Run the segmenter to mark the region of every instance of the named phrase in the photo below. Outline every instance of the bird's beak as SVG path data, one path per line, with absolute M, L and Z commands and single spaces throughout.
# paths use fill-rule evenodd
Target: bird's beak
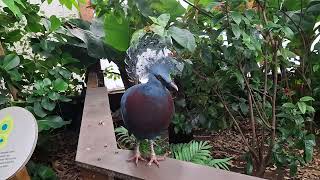
M 170 83 L 171 88 L 172 86 L 177 92 L 178 90 L 178 88 L 176 84 L 172 81 Z

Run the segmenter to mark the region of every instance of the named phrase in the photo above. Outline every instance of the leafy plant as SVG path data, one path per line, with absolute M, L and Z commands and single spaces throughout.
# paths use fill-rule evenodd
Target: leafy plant
M 39 180 L 57 180 L 58 178 L 55 173 L 54 170 L 49 167 L 42 164 L 38 164 L 31 161 L 30 161 L 27 166 L 28 172 L 29 172 L 32 179 Z
M 228 170 L 229 170 L 230 161 L 233 157 L 222 159 L 213 159 L 211 155 L 211 150 L 212 146 L 206 141 L 201 141 L 199 142 L 195 141 L 191 141 L 191 142 L 183 144 L 177 144 L 171 145 L 170 149 L 172 154 L 174 158 L 179 160 L 191 162 L 198 164 L 206 165 L 221 169 Z
M 135 143 L 136 143 L 136 139 L 133 134 L 129 134 L 128 130 L 122 126 L 121 127 L 115 128 L 115 132 L 118 139 L 117 140 L 118 144 L 120 147 L 121 148 L 126 148 L 131 149 L 133 148 Z

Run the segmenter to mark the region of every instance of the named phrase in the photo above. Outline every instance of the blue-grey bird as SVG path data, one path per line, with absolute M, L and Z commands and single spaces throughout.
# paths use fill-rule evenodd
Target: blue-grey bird
M 163 158 L 157 157 L 154 151 L 154 139 L 161 134 L 160 133 L 168 128 L 174 113 L 174 104 L 173 99 L 168 89 L 173 88 L 179 90 L 170 75 L 175 75 L 182 72 L 183 67 L 183 63 L 178 62 L 173 55 L 172 51 L 168 47 L 165 42 L 159 36 L 151 34 L 147 34 L 139 40 L 137 44 L 131 46 L 127 51 L 126 65 L 127 75 L 137 84 L 127 89 L 121 100 L 121 112 L 125 125 L 129 132 L 133 134 L 137 138 L 137 142 L 134 156 L 128 160 L 131 161 L 135 161 L 136 166 L 139 160 L 145 160 L 141 155 L 139 149 L 139 141 L 145 139 L 150 140 L 151 151 L 149 165 L 153 163 L 159 166 L 159 161 L 165 159 Z

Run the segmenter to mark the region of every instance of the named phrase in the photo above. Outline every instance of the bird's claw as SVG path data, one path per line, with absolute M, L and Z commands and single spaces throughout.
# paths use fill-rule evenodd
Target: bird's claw
M 159 161 L 164 161 L 165 160 L 165 156 L 161 157 L 157 157 L 156 155 L 151 155 L 150 157 L 150 161 L 146 164 L 149 166 L 153 165 L 151 164 L 154 163 L 159 167 L 160 164 Z
M 145 161 L 147 160 L 143 158 L 140 153 L 134 153 L 136 154 L 127 160 L 129 162 L 134 161 L 136 165 L 137 166 L 138 166 L 138 162 L 139 160 L 144 161 Z

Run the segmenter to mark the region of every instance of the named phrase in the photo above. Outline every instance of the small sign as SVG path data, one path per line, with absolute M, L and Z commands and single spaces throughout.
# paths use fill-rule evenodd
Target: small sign
M 7 179 L 17 173 L 20 169 L 24 167 L 31 157 L 36 145 L 38 134 L 38 128 L 36 120 L 32 113 L 23 108 L 19 107 L 11 107 L 0 110 L 0 180 Z

